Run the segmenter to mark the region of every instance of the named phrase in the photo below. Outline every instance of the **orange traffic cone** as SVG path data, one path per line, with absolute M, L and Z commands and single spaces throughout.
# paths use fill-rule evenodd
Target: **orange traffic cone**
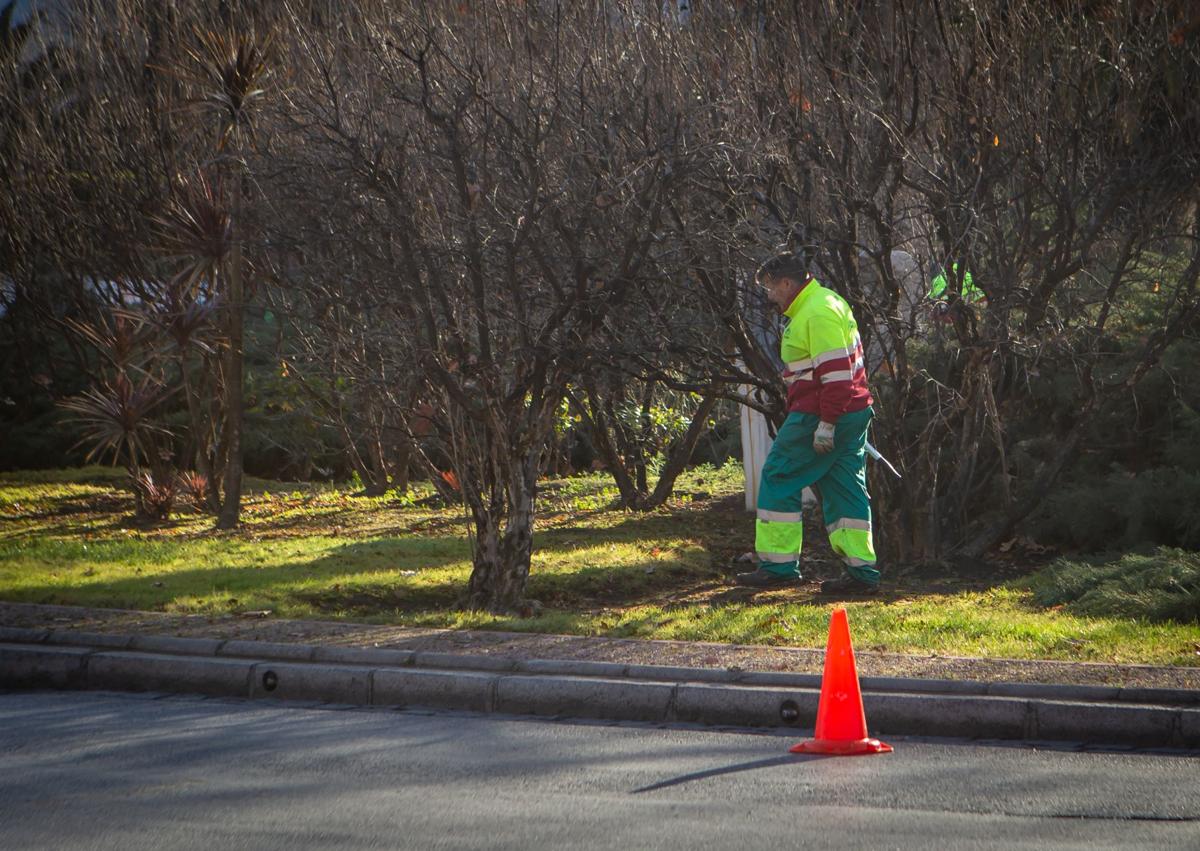
M 845 608 L 837 608 L 832 614 L 814 738 L 791 747 L 790 752 L 841 755 L 849 755 L 892 752 L 892 746 L 868 737 L 865 715 Z

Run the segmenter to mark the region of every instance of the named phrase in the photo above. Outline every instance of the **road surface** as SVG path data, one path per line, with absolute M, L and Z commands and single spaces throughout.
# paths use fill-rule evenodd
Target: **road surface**
M 1081 751 L 1062 747 L 893 739 L 897 752 L 884 756 L 833 758 L 790 756 L 794 735 L 628 724 L 571 723 L 461 713 L 319 708 L 261 702 L 103 693 L 0 693 L 0 849 L 315 849 L 319 848 L 528 849 L 865 848 L 1200 848 L 1200 754 Z

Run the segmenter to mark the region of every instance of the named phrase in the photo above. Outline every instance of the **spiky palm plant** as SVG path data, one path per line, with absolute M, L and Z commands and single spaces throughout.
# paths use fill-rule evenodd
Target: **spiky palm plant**
M 91 447 L 86 458 L 89 462 L 110 457 L 113 462 L 124 462 L 133 482 L 138 515 L 145 513 L 142 493 L 137 487 L 144 461 L 154 459 L 154 437 L 169 437 L 169 431 L 153 422 L 150 415 L 171 394 L 148 375 L 136 383 L 120 372 L 113 380 L 104 382 L 58 404 L 74 416 L 85 432 L 75 446 L 87 445 Z
M 206 511 L 210 506 L 209 492 L 211 486 L 208 478 L 201 473 L 194 471 L 185 471 L 180 473 L 177 478 L 178 488 L 196 511 Z
M 169 289 L 182 299 L 186 294 L 194 299 L 207 287 L 207 296 L 212 297 L 218 278 L 230 252 L 233 242 L 232 223 L 222 178 L 202 170 L 190 175 L 180 175 L 175 182 L 171 198 L 162 214 L 155 218 L 155 247 L 176 270 Z
M 188 105 L 197 111 L 215 114 L 217 135 L 215 149 L 218 173 L 227 176 L 229 185 L 223 189 L 218 179 L 200 179 L 193 194 L 179 194 L 174 212 L 168 213 L 179 258 L 185 258 L 183 276 L 195 281 L 206 275 L 224 304 L 226 357 L 222 376 L 224 424 L 221 449 L 226 461 L 221 478 L 226 494 L 217 525 L 225 529 L 235 526 L 239 520 L 242 471 L 243 365 L 243 322 L 244 300 L 242 242 L 245 236 L 242 220 L 245 166 L 242 156 L 248 145 L 253 145 L 255 107 L 265 94 L 272 71 L 272 37 L 249 26 L 218 29 L 194 28 L 194 43 L 184 47 L 182 61 L 164 70 L 182 81 L 188 90 Z
M 102 315 L 92 322 L 70 319 L 65 320 L 66 325 L 94 349 L 113 369 L 122 374 L 135 367 L 145 349 L 153 344 L 157 333 L 144 317 L 134 312 L 118 310 L 109 315 Z
M 143 514 L 148 519 L 158 521 L 165 520 L 174 506 L 180 487 L 178 480 L 169 474 L 158 474 L 147 471 L 139 474 L 134 481 L 134 486 L 140 498 Z
M 194 43 L 183 47 L 185 61 L 163 70 L 188 85 L 193 93 L 188 103 L 192 108 L 215 113 L 217 117 L 218 136 L 217 149 L 222 152 L 231 141 L 237 143 L 242 133 L 252 136 L 255 106 L 266 94 L 272 73 L 272 34 L 259 32 L 252 27 L 245 29 L 218 29 L 194 28 Z
M 226 227 L 206 191 L 200 204 L 186 205 L 176 199 L 169 212 L 159 219 L 160 247 L 178 253 L 183 266 L 148 307 L 145 315 L 169 343 L 187 408 L 189 427 L 183 457 L 191 459 L 206 482 L 217 480 L 214 413 L 201 401 L 213 377 L 202 369 L 195 375 L 195 356 L 198 352 L 202 362 L 216 351 L 215 330 L 219 301 L 212 291 L 212 281 L 224 250 L 223 243 Z M 214 489 L 205 487 L 205 499 L 215 506 Z

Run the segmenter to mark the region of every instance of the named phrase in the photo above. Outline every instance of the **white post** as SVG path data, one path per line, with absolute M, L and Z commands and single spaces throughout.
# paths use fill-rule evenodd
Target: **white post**
M 766 419 L 760 412 L 744 404 L 741 408 L 741 429 L 743 464 L 745 479 L 745 502 L 747 511 L 756 511 L 758 488 L 762 468 L 773 441 L 769 434 Z M 743 397 L 748 398 L 753 389 L 744 385 L 741 389 Z
M 756 512 L 758 491 L 762 468 L 773 442 L 768 430 L 766 418 L 758 411 L 746 405 L 741 405 L 741 429 L 743 462 L 745 482 L 745 505 L 748 512 Z M 816 496 L 809 487 L 803 491 L 802 501 L 804 506 L 808 507 L 816 504 Z M 753 391 L 749 386 L 742 385 L 741 391 L 744 398 L 748 398 Z

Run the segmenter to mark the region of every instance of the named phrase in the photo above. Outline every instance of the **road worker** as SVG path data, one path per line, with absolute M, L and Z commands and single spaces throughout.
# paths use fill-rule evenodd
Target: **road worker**
M 855 319 L 846 301 L 813 278 L 802 255 L 784 252 L 762 264 L 755 278 L 773 304 L 788 320 L 780 343 L 788 413 L 763 466 L 757 500 L 756 547 L 758 569 L 736 575 L 737 584 L 765 589 L 794 583 L 801 578 L 799 561 L 803 540 L 802 495 L 805 487 L 816 486 L 821 498 L 824 519 L 832 548 L 843 561 L 844 574 L 821 584 L 821 594 L 875 594 L 880 581 L 872 537 L 871 510 L 865 475 L 867 430 L 872 416 L 872 398 L 867 386 L 863 350 Z

